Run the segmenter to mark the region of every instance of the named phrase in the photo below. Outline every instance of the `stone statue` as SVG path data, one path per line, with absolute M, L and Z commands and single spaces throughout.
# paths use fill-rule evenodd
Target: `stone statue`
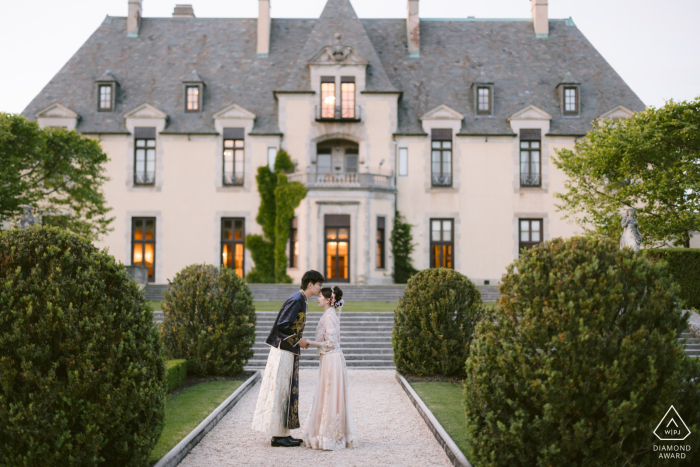
M 28 227 L 34 226 L 37 222 L 36 217 L 32 213 L 31 206 L 27 205 L 22 205 L 24 212 L 20 219 L 20 228 L 25 229 Z
M 626 214 L 623 215 L 621 225 L 622 225 L 623 231 L 620 241 L 620 248 L 628 247 L 632 247 L 636 253 L 638 252 L 642 239 L 638 226 L 638 222 L 635 217 L 636 209 L 631 207 L 626 210 Z

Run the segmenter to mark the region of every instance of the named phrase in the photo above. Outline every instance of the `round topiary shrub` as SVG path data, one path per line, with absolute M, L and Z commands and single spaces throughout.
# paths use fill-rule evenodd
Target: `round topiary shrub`
M 0 233 L 0 397 L 0 465 L 24 466 L 55 465 L 87 466 L 106 465 L 143 466 L 162 431 L 166 390 L 165 366 L 157 329 L 143 293 L 121 265 L 105 251 L 99 251 L 89 241 L 58 229 L 39 227 L 25 230 L 11 230 Z
M 617 243 L 589 237 L 579 237 L 566 240 L 557 239 L 534 247 L 508 267 L 500 288 L 502 296 L 497 307 L 489 311 L 478 326 L 466 365 L 465 391 L 467 424 L 473 462 L 481 467 L 496 466 L 659 466 L 659 452 L 652 445 L 675 444 L 660 440 L 652 433 L 672 404 L 694 434 L 679 444 L 692 446 L 677 465 L 692 465 L 700 446 L 697 432 L 700 427 L 700 364 L 686 356 L 682 345 L 677 342 L 679 332 L 687 327 L 687 318 L 682 317 L 676 287 L 663 263 L 653 264 L 630 249 L 620 251 Z
M 392 338 L 395 363 L 399 372 L 420 375 L 464 375 L 464 366 L 475 327 L 484 313 L 480 292 L 467 277 L 451 269 L 438 268 L 423 270 L 411 277 L 396 310 Z
M 166 352 L 172 358 L 187 359 L 187 372 L 201 375 L 233 375 L 239 373 L 254 353 L 252 349 L 255 339 L 255 330 L 256 318 L 252 294 L 245 282 L 230 268 L 217 268 L 211 265 L 195 264 L 186 267 L 176 275 L 169 288 L 164 294 L 163 309 L 165 318 L 162 327 L 162 334 Z

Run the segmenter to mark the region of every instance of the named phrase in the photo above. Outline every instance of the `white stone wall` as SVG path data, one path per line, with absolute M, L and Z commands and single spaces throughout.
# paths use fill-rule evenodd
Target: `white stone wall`
M 351 216 L 350 279 L 353 284 L 390 284 L 393 265 L 389 240 L 396 208 L 414 227 L 414 266 L 420 269 L 430 266 L 430 218 L 454 218 L 454 267 L 478 283 L 488 280 L 494 285 L 518 253 L 518 218 L 535 217 L 544 219 L 544 239 L 575 234 L 577 229 L 556 213 L 554 193 L 564 189 L 564 177 L 549 160 L 557 148 L 573 148 L 574 137 L 543 137 L 542 188 L 520 188 L 519 179 L 518 137 L 501 136 L 456 136 L 462 126 L 458 115 L 438 109 L 422 122 L 427 134 L 433 128 L 453 128 L 453 187 L 433 188 L 430 181 L 430 136 L 397 136 L 397 95 L 360 94 L 362 80 L 358 80 L 357 104 L 363 107 L 361 122 L 345 123 L 316 122 L 314 113 L 319 94 L 278 94 L 280 135 L 251 136 L 255 116 L 234 105 L 217 114 L 216 126 L 219 133 L 226 127 L 245 127 L 245 183 L 243 187 L 222 186 L 222 135 L 157 135 L 157 178 L 155 187 L 133 187 L 133 137 L 129 135 L 102 136 L 100 142 L 110 158 L 106 169 L 111 180 L 103 187 L 115 220 L 112 231 L 97 243 L 125 264 L 131 264 L 131 217 L 146 216 L 157 218 L 156 283 L 165 283 L 184 267 L 193 263 L 220 264 L 220 226 L 222 217 L 244 217 L 247 235 L 262 233 L 255 220 L 260 202 L 255 181 L 256 168 L 267 164 L 267 148 L 284 148 L 297 163 L 297 172 L 316 172 L 316 144 L 333 139 L 345 139 L 359 146 L 359 172 L 390 175 L 398 170 L 398 148 L 408 148 L 408 176 L 397 178 L 398 194 L 376 189 L 311 189 L 296 211 L 300 248 L 298 266 L 287 272 L 298 283 L 305 270 L 316 269 L 324 273 L 324 215 L 345 213 Z M 386 218 L 386 268 L 376 268 L 376 232 L 378 215 Z M 514 133 L 521 128 L 540 128 L 545 136 L 550 122 L 531 112 L 511 122 Z M 248 273 L 254 265 L 246 249 L 245 269 Z

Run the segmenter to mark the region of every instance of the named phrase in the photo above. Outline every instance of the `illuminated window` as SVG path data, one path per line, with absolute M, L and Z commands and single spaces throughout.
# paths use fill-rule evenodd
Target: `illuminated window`
M 196 112 L 200 110 L 200 86 L 186 86 L 186 110 L 189 112 Z
M 331 119 L 335 118 L 336 99 L 335 92 L 335 77 L 321 77 L 321 118 L 327 119 Z
M 240 277 L 244 277 L 245 270 L 244 263 L 245 235 L 245 219 L 241 218 L 222 218 L 221 229 L 221 265 L 235 270 L 236 274 Z
M 109 85 L 98 85 L 98 99 L 99 101 L 98 110 L 104 112 L 112 111 L 113 103 L 113 86 L 108 84 Z
M 289 244 L 289 268 L 295 268 L 299 267 L 298 259 L 299 255 L 299 243 L 298 236 L 297 219 L 295 216 L 291 221 L 290 229 Z
M 431 219 L 431 232 L 430 236 L 431 246 L 431 268 L 453 268 L 453 250 L 454 246 L 453 223 L 453 219 Z
M 355 119 L 355 77 L 341 77 L 341 118 L 346 119 Z
M 326 278 L 329 281 L 344 282 L 349 282 L 349 251 L 350 215 L 325 215 L 325 236 Z
M 155 128 L 141 128 L 137 127 L 135 131 L 134 185 L 153 185 L 155 181 L 156 135 Z
M 385 226 L 385 217 L 377 217 L 377 227 L 376 250 L 376 265 L 377 269 L 385 269 L 385 237 L 386 233 Z
M 240 186 L 244 184 L 244 167 L 245 159 L 244 128 L 224 128 L 223 153 L 223 184 L 231 186 Z
M 530 248 L 535 245 L 540 243 L 543 241 L 542 228 L 542 219 L 519 219 L 519 251 Z
M 141 265 L 148 268 L 148 282 L 155 282 L 154 269 L 156 260 L 155 253 L 155 248 L 156 244 L 155 235 L 156 222 L 155 218 L 132 218 L 132 265 Z

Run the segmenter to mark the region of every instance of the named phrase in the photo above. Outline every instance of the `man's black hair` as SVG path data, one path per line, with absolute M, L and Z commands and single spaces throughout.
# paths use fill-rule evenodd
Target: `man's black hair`
M 313 284 L 322 283 L 326 281 L 323 275 L 317 271 L 313 270 L 309 270 L 303 275 L 301 285 L 301 289 L 305 291 L 309 284 L 310 283 L 315 283 Z

